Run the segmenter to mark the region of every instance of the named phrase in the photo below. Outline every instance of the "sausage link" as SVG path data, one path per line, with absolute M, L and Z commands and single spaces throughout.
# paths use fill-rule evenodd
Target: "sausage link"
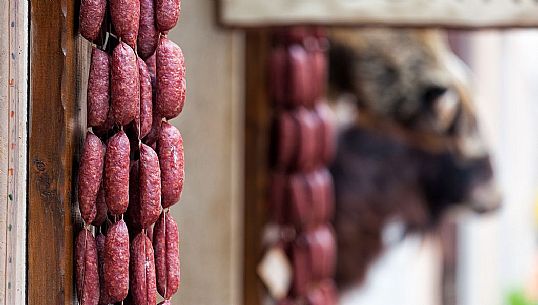
M 127 223 L 130 230 L 136 231 L 140 231 L 142 228 L 140 222 L 140 204 L 139 171 L 139 161 L 137 160 L 131 162 L 129 178 L 129 203 L 127 211 Z
M 139 138 L 143 138 L 150 132 L 152 125 L 152 90 L 151 79 L 149 71 L 147 66 L 145 62 L 139 58 L 138 63 L 140 79 L 140 102 L 139 123 L 136 125 L 139 130 Z
M 154 0 L 140 0 L 140 16 L 138 36 L 137 44 L 138 48 L 137 50 L 138 54 L 141 58 L 145 60 L 151 56 L 154 53 L 157 46 L 159 36 L 159 32 L 156 26 L 154 3 Z
M 104 156 L 103 145 L 100 139 L 92 133 L 88 131 L 84 144 L 80 162 L 78 181 L 78 198 L 81 215 L 85 222 L 89 224 L 93 221 L 96 215 L 96 200 L 101 182 L 103 170 Z
M 109 212 L 114 215 L 123 214 L 127 209 L 129 201 L 129 167 L 130 147 L 129 141 L 126 135 L 123 131 L 118 131 L 113 137 L 109 139 L 105 157 L 105 170 L 104 175 L 105 199 Z
M 129 237 L 127 227 L 123 220 L 119 220 L 111 226 L 107 233 L 105 242 L 104 265 L 104 278 L 105 290 L 107 294 L 111 299 L 111 303 L 122 301 L 126 298 L 129 288 Z
M 181 7 L 181 0 L 156 0 L 155 7 L 157 26 L 160 31 L 166 33 L 176 25 L 180 15 Z
M 105 52 L 94 47 L 93 46 L 92 51 L 89 76 L 88 80 L 87 97 L 87 124 L 91 127 L 103 125 L 105 123 L 109 109 L 109 84 L 110 64 L 109 55 Z
M 78 235 L 76 239 L 75 250 L 76 279 L 78 299 L 81 305 L 97 305 L 99 300 L 99 280 L 97 258 L 96 240 L 88 229 L 83 229 Z
M 180 198 L 183 187 L 184 177 L 184 161 L 183 140 L 181 134 L 178 129 L 166 122 L 162 122 L 158 140 L 157 147 L 161 171 L 161 202 L 163 208 L 168 208 L 177 202 Z
M 153 245 L 155 253 L 155 260 L 157 284 L 157 290 L 161 296 L 168 300 L 178 289 L 180 284 L 180 268 L 179 245 L 179 234 L 176 222 L 174 220 L 168 211 L 163 211 L 159 219 L 156 223 L 154 227 Z
M 141 305 L 156 304 L 156 284 L 155 271 L 154 254 L 151 242 L 144 232 L 141 232 L 133 239 L 131 247 L 130 282 L 130 289 L 132 296 L 134 305 Z
M 99 305 L 107 305 L 110 303 L 110 299 L 106 293 L 104 283 L 104 262 L 105 236 L 100 232 L 96 237 L 97 258 L 98 266 L 99 281 L 100 285 L 99 287 L 100 292 L 99 297 Z
M 102 180 L 101 182 L 97 196 L 96 201 L 96 215 L 94 219 L 91 224 L 96 227 L 101 226 L 104 222 L 106 220 L 108 211 L 105 198 L 105 195 L 104 184 Z
M 139 74 L 137 61 L 137 57 L 133 49 L 127 44 L 122 42 L 115 47 L 112 56 L 112 64 L 111 75 L 112 79 L 111 86 L 111 111 L 116 124 L 124 126 L 131 122 L 136 116 L 139 111 L 140 99 L 140 91 Z
M 140 202 L 140 223 L 142 228 L 146 228 L 154 223 L 159 218 L 161 198 L 161 171 L 159 167 L 159 160 L 155 151 L 150 147 L 142 143 L 140 150 L 139 174 Z
M 156 70 L 157 84 L 156 111 L 163 117 L 170 119 L 178 116 L 181 112 L 184 104 L 185 98 L 186 83 L 185 78 L 185 68 L 184 57 L 181 48 L 163 35 L 159 42 L 156 53 Z
M 138 33 L 140 14 L 140 0 L 110 0 L 109 4 L 112 24 L 117 35 L 134 49 L 135 47 Z
M 80 32 L 83 37 L 91 41 L 93 41 L 97 39 L 99 35 L 100 29 L 104 19 L 106 8 L 106 0 L 82 0 L 80 6 Z

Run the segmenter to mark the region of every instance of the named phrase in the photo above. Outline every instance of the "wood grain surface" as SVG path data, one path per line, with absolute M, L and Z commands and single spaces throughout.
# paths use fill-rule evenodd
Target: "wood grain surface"
M 30 2 L 30 97 L 28 175 L 28 270 L 27 304 L 74 304 L 73 255 L 74 224 L 78 218 L 74 211 L 74 184 L 78 158 L 85 122 L 85 118 L 82 109 L 85 87 L 88 59 L 88 44 L 77 35 L 77 9 L 75 0 L 36 0 Z

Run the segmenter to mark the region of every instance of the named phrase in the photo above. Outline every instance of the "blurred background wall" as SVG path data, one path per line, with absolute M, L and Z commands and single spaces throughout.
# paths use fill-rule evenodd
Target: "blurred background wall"
M 173 304 L 224 305 L 240 304 L 241 253 L 242 195 L 242 125 L 243 63 L 242 50 L 243 38 L 241 34 L 219 28 L 215 22 L 215 2 L 210 0 L 199 0 L 182 2 L 182 15 L 177 27 L 170 34 L 171 39 L 178 43 L 185 55 L 187 70 L 187 98 L 182 114 L 171 122 L 180 129 L 184 139 L 186 166 L 186 179 L 182 198 L 177 207 L 171 209 L 178 222 L 180 233 L 181 274 L 182 282 L 178 293 L 173 299 Z

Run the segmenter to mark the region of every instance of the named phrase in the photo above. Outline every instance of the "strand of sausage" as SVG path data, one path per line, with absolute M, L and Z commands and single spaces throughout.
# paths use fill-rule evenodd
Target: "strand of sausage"
M 138 36 L 140 13 L 140 0 L 109 0 L 110 11 L 112 24 L 117 35 L 125 42 L 134 49 L 136 45 L 137 36 Z
M 181 7 L 181 0 L 156 0 L 155 7 L 156 21 L 157 27 L 161 32 L 166 33 L 176 25 L 179 19 Z
M 150 57 L 154 53 L 157 46 L 159 36 L 159 32 L 156 26 L 155 9 L 153 0 L 140 0 L 140 18 L 138 35 L 137 46 L 138 55 L 145 60 Z
M 150 73 L 148 69 L 147 65 L 143 60 L 139 58 L 138 60 L 138 64 L 140 79 L 140 105 L 139 118 L 137 124 L 139 132 L 138 133 L 140 139 L 144 138 L 151 130 L 153 117 L 152 112 L 153 112 L 152 105 L 152 89 Z
M 139 173 L 140 217 L 140 224 L 142 228 L 146 228 L 153 224 L 159 218 L 161 198 L 161 171 L 159 167 L 159 160 L 155 151 L 150 147 L 142 143 L 140 149 Z
M 129 140 L 123 131 L 118 131 L 113 137 L 109 139 L 105 156 L 105 167 L 104 176 L 105 198 L 108 209 L 111 214 L 116 215 L 123 214 L 127 209 L 129 201 L 129 165 L 130 147 Z
M 154 227 L 153 244 L 155 256 L 155 260 L 157 284 L 157 290 L 163 298 L 168 299 L 177 292 L 180 284 L 180 267 L 179 244 L 179 234 L 176 222 L 174 220 L 168 211 L 163 211 L 160 216 Z
M 109 86 L 110 62 L 109 55 L 105 52 L 93 46 L 92 50 L 87 93 L 87 123 L 90 127 L 103 125 L 106 121 L 109 108 Z
M 106 0 L 82 0 L 80 6 L 80 16 L 79 20 L 80 24 L 80 32 L 82 36 L 90 41 L 95 41 L 98 37 L 100 29 L 104 19 L 106 8 Z
M 156 51 L 156 70 L 157 84 L 156 107 L 156 111 L 163 117 L 170 119 L 179 115 L 182 111 L 185 99 L 186 84 L 185 75 L 185 66 L 183 53 L 180 47 L 166 37 L 162 35 Z
M 78 299 L 81 305 L 97 305 L 100 293 L 99 290 L 99 281 L 97 259 L 96 241 L 91 232 L 87 229 L 83 229 L 79 233 L 76 239 L 75 246 L 76 283 Z
M 104 277 L 105 293 L 109 296 L 112 303 L 124 300 L 127 296 L 129 288 L 129 261 L 130 257 L 129 250 L 129 238 L 127 226 L 123 220 L 119 220 L 111 226 L 107 233 L 105 241 L 104 262 Z
M 139 72 L 136 54 L 130 46 L 122 42 L 114 48 L 112 56 L 111 75 L 111 111 L 116 124 L 124 126 L 134 120 L 140 110 L 140 93 Z
M 162 122 L 157 145 L 157 149 L 161 171 L 161 202 L 163 208 L 168 208 L 177 202 L 180 198 L 183 187 L 184 175 L 184 161 L 183 142 L 181 134 L 177 128 L 167 122 Z
M 81 215 L 85 222 L 89 224 L 93 221 L 96 215 L 96 199 L 100 187 L 103 170 L 103 161 L 104 157 L 103 144 L 100 139 L 91 132 L 87 132 L 86 138 L 83 146 L 79 169 L 78 182 L 78 198 Z
M 105 241 L 106 237 L 100 232 L 96 237 L 97 258 L 98 262 L 99 286 L 100 293 L 99 296 L 99 300 L 98 305 L 106 305 L 110 303 L 110 297 L 106 293 L 104 282 L 104 257 Z
M 151 242 L 144 232 L 140 232 L 133 240 L 131 247 L 131 263 L 130 288 L 134 304 L 140 305 L 155 304 L 156 302 L 156 287 L 155 268 L 153 248 Z

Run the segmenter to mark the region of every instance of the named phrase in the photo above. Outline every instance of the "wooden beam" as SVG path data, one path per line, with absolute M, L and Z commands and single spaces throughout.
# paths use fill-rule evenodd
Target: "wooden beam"
M 365 1 L 335 0 L 317 0 L 299 1 L 279 0 L 266 1 L 262 0 L 221 0 L 219 4 L 221 21 L 225 25 L 236 27 L 254 27 L 276 25 L 314 24 L 332 25 L 375 26 L 410 26 L 414 27 L 439 26 L 454 28 L 485 28 L 534 27 L 538 26 L 538 6 L 535 1 L 527 0 L 494 0 L 490 1 L 478 0 L 413 0 L 399 1 L 387 0 Z
M 8 0 L 0 4 L 0 70 L 0 197 L 0 263 L 0 304 L 24 304 L 26 299 L 26 269 L 26 218 L 27 144 L 27 109 L 28 41 L 28 1 Z
M 268 162 L 269 142 L 269 133 L 271 113 L 267 90 L 267 54 L 270 46 L 268 30 L 248 31 L 246 36 L 245 71 L 245 86 L 246 90 L 245 103 L 245 139 L 244 154 L 245 158 L 244 177 L 244 266 L 243 289 L 243 305 L 257 305 L 262 303 L 261 299 L 263 287 L 256 273 L 257 266 L 263 253 L 261 242 L 263 228 L 267 221 L 268 180 L 269 174 Z
M 30 11 L 30 91 L 29 144 L 28 221 L 28 304 L 74 304 L 73 252 L 74 224 L 78 218 L 74 208 L 76 175 L 81 139 L 85 129 L 85 107 L 81 107 L 85 89 L 84 81 L 87 77 L 85 68 L 88 64 L 88 43 L 83 41 L 77 34 L 78 9 L 75 0 L 32 0 Z

